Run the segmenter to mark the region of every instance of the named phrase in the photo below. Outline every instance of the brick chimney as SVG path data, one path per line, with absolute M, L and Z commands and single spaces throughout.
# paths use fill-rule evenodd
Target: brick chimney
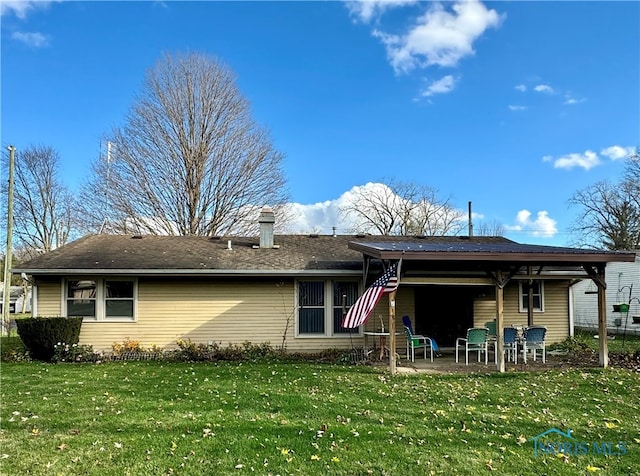
M 259 218 L 260 236 L 260 248 L 274 248 L 274 230 L 275 216 L 273 211 L 270 207 L 266 206 L 261 210 Z

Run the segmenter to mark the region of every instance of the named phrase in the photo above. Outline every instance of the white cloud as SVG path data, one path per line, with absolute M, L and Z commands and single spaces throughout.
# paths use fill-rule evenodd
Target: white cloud
M 526 106 L 518 105 L 509 105 L 508 108 L 509 110 L 514 111 L 519 111 L 526 110 L 527 108 Z
M 356 227 L 357 223 L 348 217 L 342 217 L 340 213 L 340 209 L 352 205 L 356 197 L 368 192 L 375 194 L 381 187 L 386 187 L 386 185 L 378 183 L 368 183 L 365 185 L 352 187 L 349 191 L 344 192 L 341 196 L 336 199 L 310 204 L 290 203 L 288 213 L 292 217 L 286 227 L 286 232 L 295 234 L 300 233 L 332 234 L 334 225 L 338 234 L 343 234 L 350 233 Z
M 588 170 L 600 164 L 601 162 L 597 154 L 590 150 L 588 150 L 583 153 L 571 153 L 553 160 L 554 168 L 571 169 L 575 167 L 580 167 L 586 170 Z M 550 161 L 550 156 L 545 156 L 542 161 Z
M 490 10 L 477 0 L 471 0 L 462 2 L 453 3 L 451 8 L 454 12 L 447 11 L 441 3 L 433 3 L 425 14 L 417 19 L 417 23 L 407 32 L 401 35 L 388 34 L 378 30 L 374 31 L 374 36 L 378 37 L 385 44 L 389 61 L 397 73 L 406 73 L 414 69 L 435 65 L 447 67 L 454 67 L 463 57 L 474 54 L 473 42 L 483 34 L 486 29 L 498 26 L 504 17 L 500 15 L 494 10 Z
M 368 24 L 373 18 L 381 16 L 383 12 L 392 8 L 400 7 L 413 4 L 417 2 L 417 0 L 369 0 L 365 1 L 347 0 L 346 5 L 352 15 L 356 17 L 361 21 Z
M 555 92 L 553 88 L 550 85 L 546 84 L 540 84 L 533 87 L 534 91 L 543 93 L 552 94 Z
M 599 152 L 603 155 L 613 160 L 623 159 L 633 155 L 635 151 L 635 147 L 626 147 L 615 145 L 604 149 Z
M 451 92 L 455 88 L 456 80 L 452 75 L 447 75 L 440 79 L 433 82 L 425 89 L 421 91 L 421 96 L 428 97 L 437 94 L 442 94 Z
M 22 19 L 26 18 L 27 14 L 36 9 L 46 8 L 52 2 L 43 0 L 2 0 L 0 3 L 0 16 L 9 15 L 7 14 L 14 13 L 18 18 Z M 58 2 L 62 0 L 54 0 Z
M 527 88 L 526 85 L 522 84 L 520 84 L 515 86 L 515 89 L 521 92 L 526 92 Z
M 37 48 L 48 46 L 49 42 L 49 38 L 45 35 L 41 33 L 37 32 L 15 32 L 11 35 L 13 39 L 21 42 L 29 46 Z
M 564 102 L 565 105 L 573 105 L 581 103 L 586 101 L 586 98 L 575 98 L 568 95 L 567 95 Z
M 505 228 L 510 231 L 526 232 L 535 236 L 550 238 L 554 236 L 557 232 L 557 221 L 548 216 L 548 211 L 539 211 L 535 219 L 532 219 L 532 213 L 524 208 L 516 214 L 516 223 L 513 225 L 506 225 Z

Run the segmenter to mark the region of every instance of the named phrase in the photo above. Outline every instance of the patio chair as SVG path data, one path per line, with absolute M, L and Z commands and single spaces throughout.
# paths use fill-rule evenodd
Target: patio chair
M 427 337 L 423 335 L 416 334 L 413 329 L 410 317 L 406 315 L 402 317 L 403 325 L 409 328 L 409 329 L 415 338 L 420 338 L 429 339 L 431 342 L 433 351 L 436 353 L 436 357 L 440 357 L 439 353 L 440 349 L 435 339 L 431 337 Z
M 496 320 L 495 319 L 490 321 L 485 322 L 485 328 L 486 326 L 489 330 L 489 336 L 495 337 L 497 334 L 496 324 Z
M 468 357 L 469 351 L 477 351 L 478 355 L 478 362 L 480 362 L 480 356 L 483 351 L 485 355 L 485 365 L 488 365 L 488 337 L 489 329 L 485 327 L 475 327 L 467 329 L 466 338 L 461 337 L 456 339 L 456 364 L 459 360 L 459 356 L 458 352 L 462 342 L 464 342 L 465 354 L 465 364 L 468 365 Z
M 518 342 L 519 344 L 518 334 L 518 330 L 514 327 L 505 327 L 503 330 L 503 334 L 504 350 L 506 353 L 507 361 L 511 360 L 517 364 Z
M 430 351 L 430 359 L 433 363 L 433 349 L 432 340 L 427 337 L 419 335 L 414 335 L 409 327 L 405 326 L 404 327 L 407 340 L 406 354 L 408 359 L 410 357 L 412 362 L 415 362 L 415 350 L 420 348 L 424 349 L 424 359 L 427 360 L 427 347 Z
M 546 364 L 546 358 L 545 339 L 547 328 L 543 326 L 532 326 L 524 328 L 523 332 L 522 351 L 525 365 L 527 361 L 527 351 L 531 350 L 533 353 L 533 360 L 536 361 L 537 350 L 542 350 L 542 362 Z

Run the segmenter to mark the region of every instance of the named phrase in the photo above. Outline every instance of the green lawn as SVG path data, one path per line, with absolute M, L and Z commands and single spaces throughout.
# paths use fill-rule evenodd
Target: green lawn
M 386 474 L 390 475 L 455 474 L 600 474 L 621 475 L 640 474 L 640 374 L 618 369 L 558 370 L 530 373 L 451 375 L 405 375 L 394 377 L 370 367 L 278 362 L 242 363 L 236 362 L 202 363 L 115 362 L 104 364 L 3 363 L 1 369 L 1 393 L 0 472 L 4 474 L 105 474 L 156 475 L 171 474 Z M 563 431 L 571 430 L 575 445 L 564 455 L 535 454 L 532 438 L 553 427 Z M 567 442 L 557 435 L 550 435 L 544 442 Z

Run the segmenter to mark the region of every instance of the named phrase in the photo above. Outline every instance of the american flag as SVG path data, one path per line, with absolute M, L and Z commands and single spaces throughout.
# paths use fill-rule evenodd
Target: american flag
M 399 280 L 397 275 L 398 263 L 397 261 L 373 283 L 356 301 L 351 307 L 343 320 L 342 325 L 343 328 L 355 328 L 365 323 L 380 299 L 382 294 L 391 292 L 397 289 Z

